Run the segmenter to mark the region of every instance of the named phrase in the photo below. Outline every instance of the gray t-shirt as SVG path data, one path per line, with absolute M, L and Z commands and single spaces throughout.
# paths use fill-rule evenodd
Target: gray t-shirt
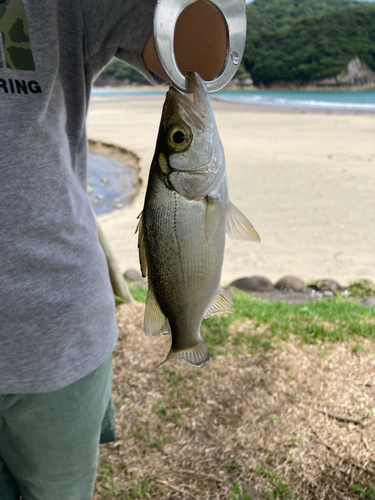
M 85 122 L 92 80 L 112 56 L 117 56 L 133 65 L 151 79 L 142 61 L 141 52 L 151 32 L 155 0 L 0 0 L 0 169 L 0 394 L 42 392 L 57 390 L 92 372 L 111 354 L 117 339 L 113 297 L 104 256 L 98 241 L 95 222 L 86 192 L 86 170 L 87 143 Z

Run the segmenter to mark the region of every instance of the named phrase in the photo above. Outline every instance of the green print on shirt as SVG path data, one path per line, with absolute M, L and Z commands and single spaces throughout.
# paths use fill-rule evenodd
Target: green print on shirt
M 10 69 L 36 71 L 29 38 L 29 28 L 24 5 L 22 0 L 0 0 L 0 28 L 5 58 L 5 66 Z M 0 50 L 0 69 L 4 63 Z

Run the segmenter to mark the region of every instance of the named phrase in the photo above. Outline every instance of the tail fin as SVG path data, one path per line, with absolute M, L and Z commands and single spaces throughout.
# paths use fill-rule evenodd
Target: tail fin
M 199 342 L 193 346 L 185 349 L 179 350 L 174 350 L 172 346 L 168 354 L 168 355 L 164 361 L 157 366 L 159 367 L 167 361 L 174 358 L 180 358 L 194 365 L 198 366 L 202 366 L 209 361 L 210 358 L 209 351 L 202 338 Z

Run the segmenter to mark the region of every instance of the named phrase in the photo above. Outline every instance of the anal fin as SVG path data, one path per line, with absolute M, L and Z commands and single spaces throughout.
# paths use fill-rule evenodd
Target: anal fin
M 219 288 L 211 304 L 205 313 L 204 318 L 208 318 L 208 317 L 219 313 L 232 312 L 233 303 L 228 292 L 221 288 Z
M 149 285 L 146 303 L 145 315 L 144 320 L 144 329 L 146 336 L 155 336 L 163 334 L 170 334 L 171 332 L 170 326 L 168 320 L 160 308 L 160 307 L 155 296 L 155 294 L 151 283 L 149 279 Z

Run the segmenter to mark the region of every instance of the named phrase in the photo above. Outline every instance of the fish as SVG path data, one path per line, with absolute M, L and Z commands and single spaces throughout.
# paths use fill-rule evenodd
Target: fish
M 148 277 L 148 291 L 145 310 L 144 330 L 147 337 L 171 333 L 172 341 L 168 355 L 160 365 L 174 358 L 180 358 L 196 366 L 203 366 L 209 359 L 209 351 L 200 333 L 201 321 L 205 318 L 218 313 L 231 312 L 233 305 L 229 294 L 220 285 L 226 233 L 233 239 L 260 241 L 260 237 L 249 220 L 229 200 L 224 150 L 219 135 L 207 88 L 203 79 L 196 72 L 189 72 L 186 76 L 189 93 L 182 93 L 172 85 L 166 94 L 155 151 L 150 170 L 143 210 L 140 215 L 137 227 L 140 266 L 143 277 Z

